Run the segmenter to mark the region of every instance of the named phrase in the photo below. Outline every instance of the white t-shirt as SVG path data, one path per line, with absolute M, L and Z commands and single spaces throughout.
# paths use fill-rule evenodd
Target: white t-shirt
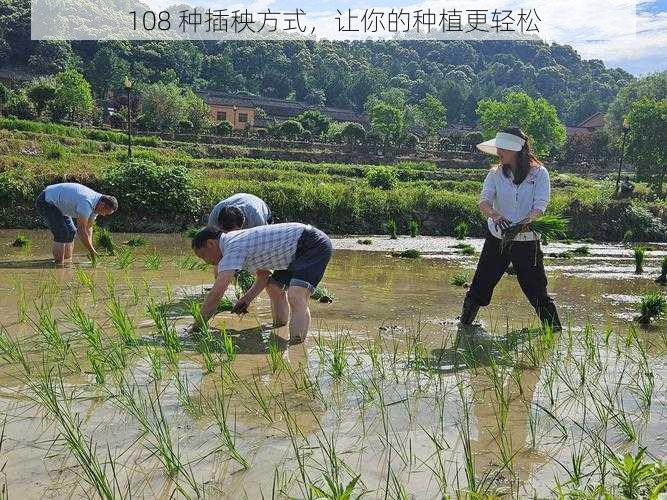
M 76 183 L 61 183 L 48 186 L 45 190 L 45 201 L 54 205 L 66 216 L 74 218 L 81 218 L 89 220 L 94 220 L 97 215 L 94 211 L 102 195 L 99 193 L 83 185 Z
M 492 168 L 486 176 L 480 196 L 480 201 L 486 201 L 505 218 L 513 223 L 518 223 L 527 217 L 533 209 L 538 209 L 545 212 L 550 199 L 550 178 L 547 170 L 542 164 L 532 167 L 522 184 L 514 185 L 513 176 L 507 177 L 503 174 L 502 167 L 498 166 Z M 490 217 L 488 220 L 488 226 L 491 233 L 497 238 L 501 238 L 501 234 Z M 516 239 L 525 240 L 539 239 L 533 232 L 519 234 Z

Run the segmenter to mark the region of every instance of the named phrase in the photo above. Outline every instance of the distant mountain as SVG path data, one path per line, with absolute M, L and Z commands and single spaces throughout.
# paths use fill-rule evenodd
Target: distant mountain
M 448 122 L 475 123 L 475 108 L 479 99 L 488 97 L 499 98 L 507 90 L 523 90 L 534 96 L 542 96 L 556 106 L 563 122 L 576 123 L 598 111 L 605 111 L 619 89 L 635 78 L 622 69 L 606 68 L 601 60 L 583 60 L 572 47 L 535 41 L 440 41 L 432 40 L 347 42 L 307 41 L 234 42 L 230 41 L 62 42 L 36 42 L 30 40 L 30 0 L 0 0 L 0 65 L 28 66 L 37 74 L 54 72 L 69 65 L 75 65 L 85 74 L 98 95 L 119 86 L 126 73 L 138 82 L 173 81 L 197 88 L 210 88 L 229 92 L 244 91 L 268 97 L 288 98 L 311 103 L 361 110 L 369 95 L 391 88 L 403 89 L 407 102 L 419 101 L 428 93 L 437 97 L 446 105 Z

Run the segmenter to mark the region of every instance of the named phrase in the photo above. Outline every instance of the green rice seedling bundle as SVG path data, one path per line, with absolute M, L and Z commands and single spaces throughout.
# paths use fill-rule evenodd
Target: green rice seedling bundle
M 658 283 L 662 284 L 666 284 L 667 282 L 667 256 L 664 256 L 662 261 L 661 268 L 661 273 L 659 277 L 654 280 Z
M 311 296 L 311 298 L 321 303 L 330 303 L 334 301 L 335 297 L 334 293 L 323 286 L 316 287 Z
M 408 249 L 398 252 L 392 252 L 392 256 L 395 257 L 404 258 L 417 259 L 421 257 L 421 252 L 415 249 Z
M 646 248 L 640 245 L 636 245 L 633 250 L 633 254 L 635 265 L 635 274 L 643 274 L 643 263 L 645 258 L 645 254 L 647 250 Z
M 557 215 L 543 215 L 527 225 L 528 229 L 533 231 L 539 234 L 543 243 L 546 243 L 551 240 L 561 237 L 566 237 L 569 220 Z M 501 251 L 504 251 L 510 247 L 513 240 L 522 230 L 526 226 L 521 224 L 515 224 L 507 230 L 503 232 L 501 243 Z
M 108 255 L 115 255 L 115 244 L 112 237 L 111 233 L 108 229 L 99 227 L 100 226 L 94 226 L 94 230 L 95 242 L 96 246 L 106 251 Z
M 18 248 L 26 248 L 30 246 L 31 242 L 31 240 L 25 235 L 17 235 L 17 236 L 13 243 L 12 244 L 13 247 Z
M 667 314 L 667 298 L 662 294 L 658 292 L 654 292 L 643 295 L 641 299 L 640 310 L 640 314 L 636 319 L 639 323 L 647 325 L 656 320 L 660 319 L 663 315 Z
M 409 224 L 409 228 L 410 236 L 413 238 L 417 237 L 419 233 L 419 225 L 416 220 L 411 220 Z
M 138 247 L 143 246 L 147 244 L 147 239 L 142 236 L 135 236 L 137 237 L 130 238 L 125 244 L 130 247 Z
M 386 227 L 391 239 L 397 239 L 397 225 L 395 220 L 391 219 L 387 222 L 387 223 Z
M 361 239 L 357 240 L 357 243 L 361 245 L 370 245 L 372 244 L 372 240 L 370 239 Z
M 469 227 L 468 225 L 465 221 L 462 221 L 458 222 L 454 229 L 454 234 L 456 239 L 461 240 L 465 239 L 467 236 L 469 231 Z
M 454 286 L 463 287 L 467 286 L 469 283 L 469 274 L 465 272 L 457 272 L 450 278 L 449 283 Z

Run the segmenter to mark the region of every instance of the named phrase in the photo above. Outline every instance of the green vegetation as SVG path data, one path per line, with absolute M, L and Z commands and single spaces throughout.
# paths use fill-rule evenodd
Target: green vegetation
M 454 234 L 456 239 L 460 240 L 464 240 L 467 236 L 468 234 L 469 228 L 468 224 L 464 221 L 459 221 L 461 222 L 458 222 L 454 229 Z
M 470 277 L 468 273 L 463 271 L 455 273 L 450 279 L 449 283 L 454 286 L 460 287 L 464 287 L 468 285 L 470 281 Z
M 395 219 L 391 219 L 387 222 L 386 227 L 387 231 L 389 234 L 391 239 L 396 239 L 398 238 L 397 231 L 397 225 Z
M 361 245 L 372 245 L 373 241 L 370 239 L 360 239 L 356 241 L 358 242 L 357 243 Z
M 415 249 L 408 249 L 398 252 L 392 252 L 392 256 L 401 258 L 416 259 L 421 258 L 422 255 L 420 251 Z
M 130 238 L 125 244 L 128 246 L 132 247 L 136 247 L 145 246 L 147 243 L 147 239 L 142 236 L 137 236 Z
M 30 246 L 31 245 L 31 241 L 28 236 L 19 234 L 16 238 L 12 244 L 13 247 L 18 248 L 26 248 Z
M 648 324 L 660 318 L 667 313 L 667 298 L 659 292 L 652 292 L 642 296 L 640 307 L 640 315 L 635 319 L 642 324 Z
M 94 242 L 97 247 L 105 251 L 109 255 L 114 255 L 115 253 L 116 246 L 111 233 L 109 229 L 95 225 L 94 228 Z
M 419 225 L 417 221 L 413 220 L 411 220 L 409 224 L 409 229 L 410 235 L 413 239 L 419 235 Z
M 645 247 L 638 245 L 633 248 L 633 254 L 635 265 L 635 274 L 643 274 L 643 263 L 645 258 L 645 254 L 647 250 Z
M 327 288 L 323 286 L 316 287 L 311 295 L 311 299 L 315 300 L 321 303 L 332 303 L 335 299 L 335 295 Z

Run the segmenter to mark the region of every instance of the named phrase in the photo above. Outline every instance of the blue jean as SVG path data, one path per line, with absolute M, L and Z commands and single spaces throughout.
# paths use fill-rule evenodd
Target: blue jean
M 45 201 L 45 193 L 43 190 L 38 197 L 35 206 L 36 210 L 41 217 L 46 221 L 47 225 L 53 234 L 55 242 L 65 244 L 73 242 L 77 232 L 76 227 L 72 218 L 64 215 L 57 206 Z

